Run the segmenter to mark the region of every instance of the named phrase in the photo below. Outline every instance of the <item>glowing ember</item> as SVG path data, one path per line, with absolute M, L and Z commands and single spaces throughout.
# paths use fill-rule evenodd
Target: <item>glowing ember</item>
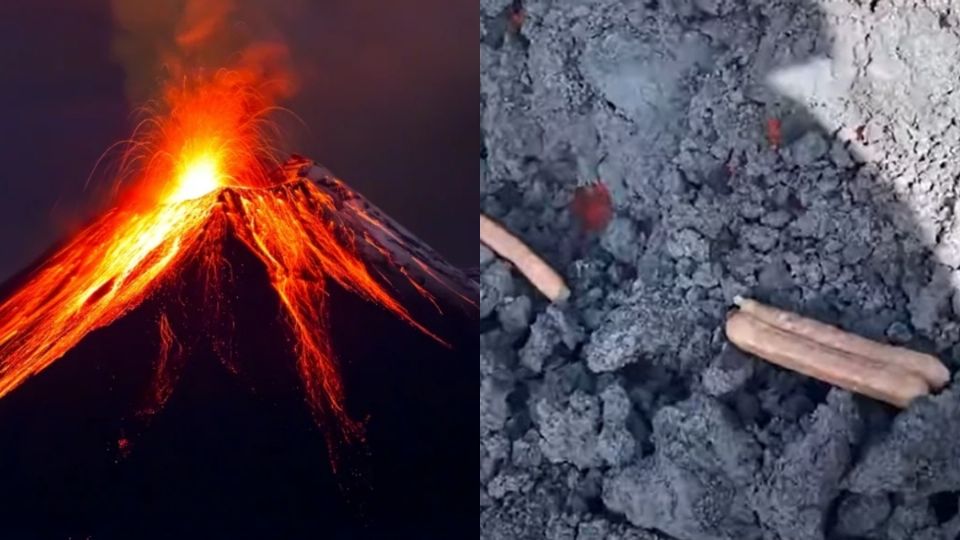
M 114 208 L 81 231 L 32 274 L 21 287 L 0 303 L 0 398 L 49 366 L 95 329 L 106 326 L 142 303 L 165 281 L 178 279 L 188 259 L 200 261 L 209 277 L 208 295 L 216 305 L 220 271 L 226 263 L 219 249 L 226 234 L 235 236 L 263 263 L 278 298 L 291 338 L 306 396 L 331 445 L 361 437 L 360 426 L 348 417 L 343 402 L 343 390 L 326 331 L 326 286 L 329 280 L 383 307 L 411 325 L 430 335 L 392 294 L 377 274 L 358 255 L 358 243 L 365 242 L 381 249 L 373 238 L 346 238 L 323 216 L 323 210 L 336 207 L 332 198 L 310 182 L 298 181 L 272 185 L 267 176 L 260 117 L 266 106 L 242 73 L 221 72 L 214 79 L 169 90 L 167 115 L 146 123 L 152 129 L 135 146 L 141 153 L 127 156 L 144 164 L 138 179 Z M 148 393 L 148 413 L 162 406 L 172 392 L 183 356 L 172 321 L 165 314 L 158 319 L 160 347 L 153 384 Z M 424 287 L 410 280 L 411 286 L 432 301 Z

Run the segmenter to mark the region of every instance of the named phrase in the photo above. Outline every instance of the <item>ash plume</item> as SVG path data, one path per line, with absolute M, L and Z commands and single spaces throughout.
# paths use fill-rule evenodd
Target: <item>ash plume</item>
M 123 67 L 127 76 L 124 86 L 131 104 L 138 105 L 156 97 L 158 89 L 167 81 L 174 81 L 194 71 L 211 71 L 226 67 L 250 70 L 265 82 L 262 92 L 272 99 L 288 98 L 295 92 L 297 85 L 287 44 L 271 18 L 271 13 L 284 13 L 295 7 L 295 3 L 286 2 L 283 8 L 268 10 L 266 2 L 229 0 L 161 0 L 154 2 L 143 2 L 136 0 L 113 0 L 111 4 L 116 27 L 112 48 L 116 59 Z

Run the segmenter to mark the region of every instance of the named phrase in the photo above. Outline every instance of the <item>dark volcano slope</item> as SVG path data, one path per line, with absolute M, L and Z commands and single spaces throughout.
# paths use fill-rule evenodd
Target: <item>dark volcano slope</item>
M 343 448 L 339 473 L 332 473 L 322 429 L 311 417 L 296 371 L 291 342 L 278 316 L 278 301 L 262 266 L 243 246 L 228 237 L 223 243 L 230 277 L 216 299 L 206 298 L 198 267 L 193 263 L 143 303 L 110 326 L 91 333 L 69 353 L 0 401 L 0 538 L 460 538 L 475 526 L 472 460 L 474 407 L 472 361 L 478 352 L 476 309 L 442 305 L 443 317 L 423 299 L 402 288 L 398 294 L 417 318 L 452 343 L 448 348 L 414 330 L 384 310 L 330 284 L 328 306 L 333 347 L 339 359 L 351 417 L 366 420 L 367 443 L 361 448 Z M 168 317 L 185 352 L 184 368 L 165 407 L 149 417 L 136 414 L 142 410 L 160 345 L 156 322 L 162 312 Z M 218 341 L 233 351 L 231 362 L 224 364 L 211 346 Z M 210 320 L 210 303 L 220 301 L 230 319 Z

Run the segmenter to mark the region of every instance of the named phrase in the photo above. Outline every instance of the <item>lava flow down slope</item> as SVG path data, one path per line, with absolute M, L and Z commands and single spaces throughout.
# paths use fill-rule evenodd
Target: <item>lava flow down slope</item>
M 472 480 L 466 472 L 472 437 L 473 390 L 466 360 L 474 357 L 478 314 L 476 284 L 320 165 L 296 156 L 279 165 L 264 148 L 262 103 L 241 73 L 224 71 L 168 91 L 166 113 L 147 122 L 126 155 L 115 205 L 2 287 L 0 319 L 0 532 L 103 538 L 239 532 L 260 537 L 405 535 L 447 537 L 472 522 Z

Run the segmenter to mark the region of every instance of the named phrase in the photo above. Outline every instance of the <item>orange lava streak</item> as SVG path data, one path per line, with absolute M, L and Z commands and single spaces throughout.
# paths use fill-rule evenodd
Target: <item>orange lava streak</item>
M 108 325 L 149 298 L 164 281 L 179 279 L 188 261 L 199 261 L 207 286 L 215 287 L 229 267 L 221 251 L 224 234 L 233 234 L 263 263 L 288 327 L 307 399 L 330 444 L 362 438 L 362 427 L 348 416 L 344 403 L 344 392 L 327 332 L 326 288 L 328 280 L 388 310 L 413 327 L 439 341 L 443 341 L 418 322 L 389 290 L 386 282 L 359 257 L 355 238 L 346 238 L 323 215 L 336 211 L 334 201 L 312 183 L 301 180 L 271 186 L 265 171 L 260 117 L 264 104 L 242 75 L 223 71 L 202 85 L 194 82 L 168 92 L 169 114 L 150 123 L 153 129 L 136 148 L 145 155 L 126 157 L 143 162 L 140 178 L 111 211 L 81 231 L 33 273 L 19 289 L 0 303 L 0 398 L 56 361 L 94 330 Z M 170 319 L 163 312 L 158 319 L 160 350 L 145 412 L 151 413 L 168 399 L 183 356 Z M 433 301 L 425 289 L 408 277 L 412 286 Z M 217 318 L 230 316 L 214 304 Z M 184 308 L 168 301 L 165 310 Z M 210 291 L 211 302 L 218 302 L 216 291 Z M 379 248 L 374 239 L 361 239 Z
M 120 210 L 112 211 L 83 230 L 43 266 L 18 290 L 0 305 L 0 397 L 7 394 L 30 376 L 44 369 L 74 346 L 91 331 L 109 324 L 126 312 L 140 304 L 168 268 L 174 265 L 199 242 L 203 224 L 209 212 L 209 200 L 195 200 L 158 207 L 154 212 L 136 213 Z
M 322 206 L 333 207 L 333 201 L 311 183 L 302 180 L 280 186 L 281 196 L 236 190 L 234 200 L 241 210 L 227 212 L 237 236 L 264 264 L 278 294 L 296 344 L 300 374 L 315 414 L 320 421 L 331 416 L 338 418 L 339 438 L 350 440 L 360 435 L 359 425 L 350 420 L 343 406 L 343 391 L 326 333 L 325 279 L 331 279 L 342 287 L 384 307 L 415 328 L 441 342 L 440 338 L 418 323 L 378 280 L 357 256 L 354 246 L 340 243 L 331 224 L 322 220 Z
M 163 406 L 172 393 L 184 347 L 178 343 L 167 314 L 161 314 L 158 320 L 158 332 L 160 340 L 159 351 L 155 367 L 155 372 L 147 398 L 145 407 L 139 413 L 149 415 L 153 414 Z

